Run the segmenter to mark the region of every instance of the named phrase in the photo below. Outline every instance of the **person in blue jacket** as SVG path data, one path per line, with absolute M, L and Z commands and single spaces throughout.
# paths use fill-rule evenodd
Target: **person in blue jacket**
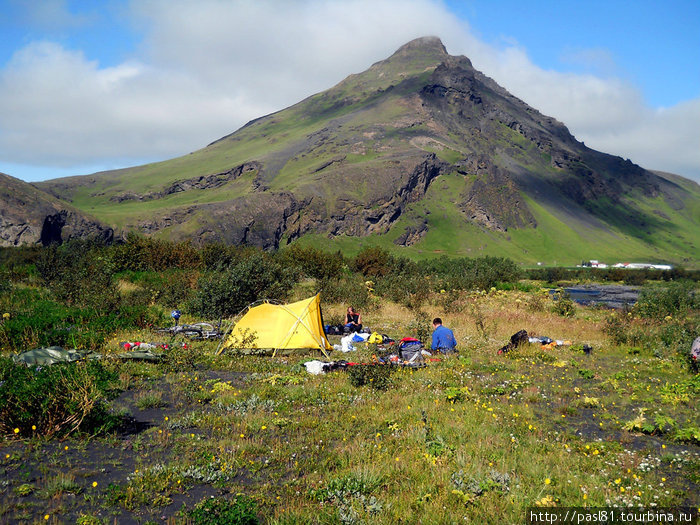
M 432 325 L 434 330 L 432 336 L 432 341 L 431 348 L 435 351 L 437 350 L 444 354 L 450 354 L 456 352 L 457 343 L 452 330 L 442 325 L 442 318 L 434 318 Z

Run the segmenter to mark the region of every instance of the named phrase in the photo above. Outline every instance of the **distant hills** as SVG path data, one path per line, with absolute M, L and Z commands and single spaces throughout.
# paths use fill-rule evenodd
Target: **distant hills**
M 0 172 L 0 246 L 37 245 L 46 245 L 71 239 L 96 235 L 110 242 L 114 237 L 113 230 L 91 217 L 63 201 L 25 182 Z
M 390 57 L 324 91 L 279 112 L 259 118 L 202 149 L 168 161 L 86 176 L 64 178 L 31 185 L 36 201 L 64 208 L 69 216 L 100 233 L 113 229 L 120 234 L 131 230 L 178 240 L 211 241 L 279 248 L 293 242 L 353 252 L 366 245 L 378 245 L 416 258 L 441 254 L 465 256 L 502 255 L 524 262 L 570 263 L 592 258 L 606 260 L 638 259 L 693 264 L 700 260 L 700 185 L 676 175 L 647 171 L 629 160 L 595 151 L 575 139 L 563 124 L 538 112 L 478 71 L 465 56 L 449 56 L 439 38 L 427 37 L 408 42 Z M 3 244 L 15 242 L 8 229 L 5 211 L 1 212 L 0 235 Z M 18 236 L 21 242 L 40 242 L 41 236 Z M 41 213 L 35 213 L 25 221 L 38 225 Z M 18 180 L 3 176 L 0 189 Z M 16 228 L 21 214 L 16 206 L 12 221 Z

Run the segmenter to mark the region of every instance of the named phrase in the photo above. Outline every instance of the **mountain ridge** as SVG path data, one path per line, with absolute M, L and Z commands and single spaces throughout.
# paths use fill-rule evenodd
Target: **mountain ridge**
M 535 110 L 475 68 L 467 57 L 449 55 L 438 37 L 423 37 L 403 45 L 393 55 L 290 107 L 254 120 L 202 149 L 168 161 L 115 171 L 38 183 L 39 188 L 114 227 L 173 238 L 255 244 L 274 249 L 292 242 L 311 242 L 353 249 L 367 242 L 424 254 L 441 252 L 451 233 L 463 246 L 446 250 L 455 254 L 501 253 L 527 261 L 539 259 L 551 250 L 566 251 L 579 260 L 585 254 L 580 242 L 591 244 L 593 259 L 603 243 L 615 243 L 623 252 L 681 261 L 698 259 L 699 236 L 692 228 L 700 222 L 697 188 L 643 169 L 627 160 L 590 149 L 575 139 L 564 124 Z M 434 191 L 438 182 L 449 194 Z

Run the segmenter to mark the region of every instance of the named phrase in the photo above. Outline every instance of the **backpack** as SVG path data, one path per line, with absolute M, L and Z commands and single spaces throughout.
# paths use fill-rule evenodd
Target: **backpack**
M 423 358 L 422 352 L 424 347 L 423 343 L 417 339 L 408 337 L 400 340 L 399 347 L 399 351 L 401 359 L 409 363 L 422 362 Z
M 526 330 L 520 330 L 520 331 L 512 335 L 508 344 L 499 349 L 497 353 L 500 355 L 517 348 L 521 345 L 529 342 L 528 334 Z

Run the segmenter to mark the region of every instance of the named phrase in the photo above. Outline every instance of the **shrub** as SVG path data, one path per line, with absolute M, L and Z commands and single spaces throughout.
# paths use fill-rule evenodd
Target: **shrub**
M 182 307 L 194 297 L 195 292 L 200 275 L 198 271 L 187 271 L 175 269 L 158 272 L 153 271 L 143 272 L 130 272 L 123 276 L 141 288 L 128 294 L 128 300 L 130 304 L 152 305 L 158 304 L 168 308 L 177 307 Z
M 390 378 L 396 367 L 389 365 L 355 365 L 348 368 L 349 379 L 352 386 L 357 387 L 368 385 L 377 390 L 386 390 L 390 383 Z
M 569 294 L 565 291 L 561 290 L 557 290 L 553 296 L 554 303 L 552 307 L 552 312 L 564 317 L 571 317 L 575 316 L 576 308 L 574 303 L 571 299 Z
M 189 516 L 195 525 L 218 525 L 222 524 L 235 525 L 257 525 L 259 522 L 257 515 L 257 505 L 255 501 L 246 496 L 241 494 L 237 494 L 232 499 L 216 498 L 203 499 L 193 510 L 189 512 Z
M 340 277 L 343 271 L 345 265 L 345 261 L 340 250 L 334 253 L 330 253 L 311 247 L 303 247 L 294 245 L 279 253 L 279 259 L 282 264 L 297 268 L 303 276 L 323 280 L 336 279 Z
M 48 298 L 46 294 L 34 289 L 20 288 L 12 290 L 7 298 L 12 307 L 13 316 L 0 324 L 0 350 L 9 351 L 19 351 L 44 346 L 64 346 L 86 349 L 98 349 L 115 330 L 149 326 L 163 322 L 163 316 L 160 312 L 138 305 L 120 305 L 117 309 L 106 311 L 101 309 L 66 306 Z
M 642 289 L 638 301 L 635 306 L 634 310 L 639 316 L 652 319 L 661 320 L 668 316 L 681 316 L 686 314 L 691 310 L 700 308 L 700 298 L 694 289 L 695 285 L 688 281 L 672 283 L 662 287 L 651 287 Z
M 432 339 L 432 319 L 429 319 L 426 315 L 419 312 L 407 326 L 408 333 L 412 335 L 429 347 Z
M 52 245 L 42 251 L 36 264 L 37 270 L 44 283 L 58 300 L 68 305 L 80 305 L 109 310 L 117 307 L 119 300 L 119 295 L 114 281 L 112 267 L 105 258 L 103 246 L 91 241 L 76 239 L 59 246 Z
M 382 277 L 378 277 L 375 288 L 378 295 L 411 309 L 419 309 L 426 302 L 432 286 L 432 282 L 423 276 L 416 274 L 408 274 L 392 273 Z
M 359 310 L 367 308 L 371 306 L 371 298 L 367 287 L 360 277 L 356 275 L 352 275 L 336 279 L 323 280 L 320 284 L 320 288 L 324 302 L 335 303 L 344 303 Z
M 436 277 L 435 285 L 437 289 L 458 289 L 463 290 L 488 289 L 504 282 L 516 282 L 520 277 L 522 272 L 512 260 L 506 258 L 496 257 L 462 258 L 450 258 L 443 256 L 439 258 L 418 263 L 419 271 L 424 275 L 432 275 Z
M 98 361 L 87 361 L 31 368 L 16 364 L 10 358 L 0 357 L 0 434 L 25 436 L 40 435 L 48 436 L 65 435 L 77 430 L 94 433 L 113 428 L 116 424 L 116 418 L 108 414 L 106 402 L 112 395 L 111 385 L 117 375 L 109 371 Z
M 225 271 L 211 273 L 200 279 L 198 289 L 192 302 L 192 309 L 202 315 L 211 319 L 234 316 L 247 306 L 259 299 L 267 299 L 282 300 L 286 299 L 294 283 L 292 273 L 265 253 L 258 253 L 236 264 Z
M 629 327 L 625 316 L 623 313 L 615 312 L 606 318 L 603 330 L 611 339 L 613 343 L 619 345 L 627 343 L 629 336 L 628 337 Z
M 393 269 L 393 258 L 389 252 L 379 247 L 368 247 L 358 253 L 353 262 L 354 269 L 369 277 L 375 277 L 389 274 Z
M 134 233 L 129 233 L 125 242 L 114 246 L 108 252 L 109 262 L 115 271 L 123 271 L 127 270 L 138 271 L 150 270 L 155 271 L 161 271 L 169 269 L 199 269 L 202 265 L 202 254 L 188 241 L 178 243 L 170 241 L 140 236 Z

